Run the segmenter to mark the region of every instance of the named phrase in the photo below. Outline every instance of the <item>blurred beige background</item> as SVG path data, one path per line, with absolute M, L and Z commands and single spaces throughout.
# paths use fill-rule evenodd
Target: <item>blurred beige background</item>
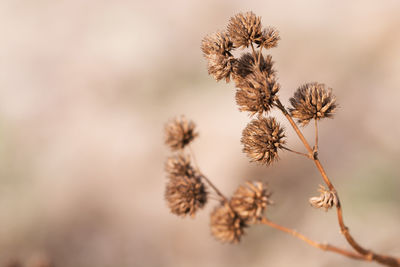
M 81 267 L 132 266 L 308 266 L 379 266 L 355 261 L 315 249 L 283 233 L 261 226 L 252 227 L 240 245 L 221 245 L 209 234 L 208 215 L 216 203 L 211 203 L 194 219 L 182 219 L 169 214 L 163 199 L 165 180 L 163 165 L 168 152 L 163 143 L 163 122 L 182 113 L 197 123 L 200 134 L 194 145 L 198 161 L 204 172 L 228 195 L 245 179 L 262 179 L 270 184 L 276 204 L 268 211 L 270 219 L 299 231 L 318 241 L 348 247 L 339 232 L 334 211 L 326 213 L 310 208 L 308 201 L 322 181 L 312 163 L 293 154 L 281 153 L 281 161 L 268 168 L 253 166 L 241 152 L 240 136 L 249 118 L 235 107 L 233 85 L 215 81 L 209 76 L 200 49 L 200 41 L 206 34 L 225 27 L 230 17 L 238 12 L 251 10 L 262 17 L 263 24 L 277 27 L 282 37 L 279 47 L 269 51 L 274 59 L 282 88 L 280 95 L 285 104 L 299 84 L 311 81 L 323 82 L 333 88 L 340 106 L 335 119 L 320 122 L 320 158 L 339 191 L 344 208 L 345 220 L 355 237 L 368 248 L 400 256 L 400 179 L 400 125 L 398 121 L 400 110 L 400 1 L 209 1 L 96 1 L 2 0 L 0 7 L 0 266 L 14 258 L 29 266 L 40 257 L 52 259 L 56 266 Z M 301 151 L 301 144 L 287 126 L 290 147 Z M 305 128 L 306 135 L 311 141 L 313 130 Z

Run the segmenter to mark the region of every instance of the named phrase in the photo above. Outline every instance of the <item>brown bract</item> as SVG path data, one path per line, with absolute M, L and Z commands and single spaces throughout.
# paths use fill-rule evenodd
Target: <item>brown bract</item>
M 245 13 L 240 13 L 231 18 L 227 29 L 235 47 L 248 47 L 251 43 L 255 42 L 261 38 L 262 34 L 262 28 L 261 21 L 260 17 L 258 17 L 252 12 L 247 12 Z
M 179 153 L 179 154 L 168 157 L 168 158 L 165 165 L 165 171 L 166 171 L 169 178 L 172 179 L 181 176 L 193 177 L 198 175 L 194 168 L 192 167 L 190 157 L 186 156 L 181 153 Z
M 338 206 L 338 201 L 337 197 L 335 193 L 326 189 L 325 188 L 324 186 L 320 185 L 320 187 L 318 191 L 320 192 L 320 196 L 318 197 L 313 197 L 309 199 L 310 204 L 314 207 L 317 208 L 322 208 L 326 211 L 334 206 Z
M 243 131 L 241 141 L 244 146 L 243 152 L 245 152 L 252 162 L 257 162 L 263 164 L 269 165 L 274 161 L 278 160 L 278 149 L 283 147 L 285 143 L 284 136 L 285 138 L 284 129 L 276 121 L 272 116 L 267 118 L 263 117 L 252 120 L 246 127 Z
M 199 177 L 177 176 L 168 181 L 165 193 L 165 199 L 166 199 L 171 212 L 175 214 L 180 216 L 184 216 L 189 215 L 193 217 L 198 209 L 203 208 L 207 201 L 207 192 L 206 187 L 202 181 Z
M 182 149 L 191 142 L 194 138 L 198 136 L 198 134 L 195 130 L 195 124 L 193 121 L 189 121 L 183 116 L 178 117 L 166 124 L 165 129 L 165 144 L 169 146 L 173 150 L 177 150 Z
M 273 203 L 269 200 L 271 194 L 269 193 L 266 185 L 259 181 L 255 182 L 251 182 L 247 181 L 245 186 L 239 186 L 231 199 L 230 204 L 233 210 L 241 217 L 250 222 L 254 222 L 258 218 L 260 217 L 269 204 Z
M 293 117 L 298 119 L 298 122 L 304 126 L 308 124 L 310 120 L 314 119 L 317 120 L 327 117 L 329 118 L 332 117 L 337 107 L 336 103 L 336 99 L 332 92 L 331 88 L 326 89 L 324 84 L 315 82 L 311 83 L 308 83 L 299 87 L 290 101 L 292 108 L 289 109 Z
M 241 237 L 244 233 L 244 229 L 246 225 L 243 219 L 235 212 L 231 208 L 228 204 L 224 204 L 215 208 L 211 215 L 211 221 L 210 223 L 212 235 L 217 239 L 222 242 L 237 243 L 240 241 Z

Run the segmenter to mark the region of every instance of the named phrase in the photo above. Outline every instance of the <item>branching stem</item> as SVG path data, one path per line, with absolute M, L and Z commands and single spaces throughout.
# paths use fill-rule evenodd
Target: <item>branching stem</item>
M 312 246 L 325 251 L 329 251 L 337 253 L 347 257 L 359 260 L 371 261 L 371 259 L 367 256 L 358 254 L 332 245 L 326 244 L 322 244 L 312 240 L 300 233 L 294 230 L 277 224 L 271 221 L 264 217 L 260 219 L 260 223 L 274 228 L 278 230 L 289 234 L 303 241 Z
M 309 154 L 314 156 L 312 158 L 324 181 L 331 191 L 333 191 L 336 195 L 338 202 L 336 207 L 337 211 L 338 222 L 342 233 L 345 237 L 347 241 L 356 251 L 362 255 L 366 256 L 372 260 L 388 266 L 400 266 L 400 259 L 393 257 L 385 255 L 378 254 L 372 251 L 366 249 L 359 245 L 354 239 L 349 232 L 348 227 L 344 223 L 341 204 L 337 193 L 335 188 L 328 177 L 323 167 L 318 158 L 317 154 L 311 147 L 289 113 L 280 101 L 279 98 L 276 102 L 276 106 L 280 109 L 291 125 L 309 153 Z

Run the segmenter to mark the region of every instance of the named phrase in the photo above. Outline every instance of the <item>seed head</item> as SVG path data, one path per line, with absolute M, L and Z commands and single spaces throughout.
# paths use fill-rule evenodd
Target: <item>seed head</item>
M 237 243 L 239 242 L 241 237 L 244 233 L 244 229 L 246 225 L 243 219 L 235 212 L 231 208 L 228 204 L 217 206 L 211 214 L 211 231 L 213 236 L 217 239 L 222 242 Z
M 262 30 L 261 21 L 260 17 L 258 17 L 252 12 L 245 13 L 240 13 L 231 18 L 227 29 L 235 47 L 247 47 L 253 42 L 259 41 L 262 35 Z
M 195 130 L 195 124 L 193 121 L 189 121 L 183 116 L 179 117 L 166 124 L 165 129 L 165 144 L 169 146 L 171 150 L 177 150 L 182 149 L 192 141 L 199 135 Z
M 204 207 L 207 201 L 207 194 L 206 187 L 199 177 L 177 176 L 172 179 L 170 179 L 166 187 L 165 198 L 172 213 L 183 217 L 187 215 L 194 217 L 196 211 Z
M 263 55 L 261 55 L 259 64 L 256 63 L 254 57 L 251 53 L 244 53 L 242 55 L 234 66 L 235 80 L 236 83 L 239 84 L 243 83 L 242 79 L 246 79 L 247 76 L 252 73 L 258 68 L 266 77 L 275 73 L 275 71 L 273 68 L 273 63 L 272 58 L 269 54 L 265 59 Z M 257 54 L 257 59 L 259 54 Z
M 278 149 L 283 147 L 285 143 L 284 136 L 285 138 L 284 129 L 276 122 L 275 118 L 271 117 L 266 118 L 262 117 L 253 120 L 249 123 L 243 131 L 241 141 L 244 146 L 243 152 L 245 152 L 252 162 L 256 162 L 268 165 L 275 161 L 279 159 L 278 154 Z
M 332 92 L 331 88 L 326 89 L 324 84 L 316 83 L 308 83 L 298 88 L 294 95 L 290 100 L 291 104 L 294 107 L 289 109 L 293 117 L 298 119 L 298 122 L 304 126 L 308 124 L 310 120 L 314 119 L 317 120 L 327 117 L 329 118 L 332 117 L 337 106 L 336 103 L 336 99 Z
M 337 197 L 335 193 L 326 189 L 325 188 L 324 186 L 320 185 L 320 187 L 318 191 L 320 192 L 320 196 L 318 197 L 313 197 L 309 199 L 310 204 L 314 207 L 317 208 L 324 208 L 325 210 L 326 211 L 334 206 L 338 206 L 338 201 Z
M 267 27 L 269 28 L 263 29 L 262 34 L 259 39 L 254 42 L 259 46 L 263 46 L 262 47 L 267 49 L 272 48 L 277 46 L 280 39 L 279 33 L 273 28 L 271 27 Z
M 222 32 L 218 32 L 213 35 L 206 36 L 202 41 L 201 48 L 203 52 L 205 57 L 208 61 L 208 73 L 214 77 L 218 81 L 224 78 L 228 82 L 230 81 L 230 77 L 232 73 L 236 60 L 235 59 L 230 52 L 233 48 L 233 44 L 227 33 Z
M 261 115 L 265 112 L 268 112 L 272 107 L 277 98 L 277 93 L 280 87 L 276 80 L 274 75 L 268 75 L 257 68 L 244 79 L 237 79 L 238 83 L 235 85 L 239 88 L 236 93 L 236 102 L 238 105 L 240 111 L 248 111 L 252 115 L 257 114 Z
M 247 181 L 245 186 L 239 186 L 231 199 L 230 204 L 234 211 L 247 221 L 254 221 L 261 216 L 263 212 L 269 204 L 272 204 L 271 200 L 269 199 L 271 194 L 267 191 L 267 186 L 261 182 L 251 182 Z
M 198 176 L 198 174 L 194 169 L 191 164 L 190 157 L 186 156 L 181 153 L 179 153 L 179 154 L 168 157 L 168 158 L 165 165 L 165 169 L 169 178 L 172 179 L 182 176 L 191 177 Z

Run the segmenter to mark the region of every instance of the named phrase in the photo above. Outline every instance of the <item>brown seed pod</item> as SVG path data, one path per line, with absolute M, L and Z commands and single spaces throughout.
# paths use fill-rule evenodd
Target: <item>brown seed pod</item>
M 241 141 L 244 146 L 243 152 L 245 152 L 252 162 L 256 162 L 268 165 L 275 161 L 279 159 L 278 154 L 278 149 L 283 147 L 285 143 L 284 136 L 285 138 L 284 129 L 276 122 L 275 118 L 271 117 L 266 118 L 262 117 L 253 120 L 249 123 L 243 131 Z
M 293 117 L 298 119 L 298 122 L 304 126 L 308 124 L 310 120 L 314 119 L 317 120 L 327 117 L 329 118 L 333 116 L 334 112 L 337 107 L 336 100 L 335 96 L 332 93 L 332 89 L 326 89 L 324 84 L 314 82 L 312 83 L 308 83 L 299 87 L 292 98 L 290 100 L 292 106 L 293 107 L 289 109 Z
M 251 53 L 245 53 L 241 55 L 234 67 L 235 79 L 236 77 L 235 82 L 239 84 L 243 83 L 242 82 L 241 80 L 247 78 L 245 77 L 252 73 L 258 68 L 265 77 L 267 77 L 274 74 L 276 72 L 273 68 L 273 64 L 272 57 L 271 55 L 267 55 L 266 59 L 262 54 L 260 57 L 260 63 L 258 64 L 255 62 L 254 57 Z M 258 57 L 259 53 L 258 55 L 257 53 L 257 59 Z
M 255 42 L 259 47 L 261 46 L 264 48 L 269 49 L 277 46 L 280 39 L 280 38 L 279 34 L 277 30 L 271 27 L 268 27 L 262 31 L 262 34 L 259 39 L 255 40 Z
M 197 137 L 199 135 L 195 131 L 195 124 L 193 121 L 189 121 L 183 116 L 178 117 L 166 124 L 165 129 L 165 144 L 170 147 L 172 151 L 182 149 Z
M 337 197 L 335 193 L 326 189 L 325 188 L 324 186 L 320 185 L 320 187 L 318 191 L 320 192 L 320 196 L 318 197 L 313 197 L 309 199 L 310 204 L 314 207 L 317 208 L 322 208 L 326 211 L 334 206 L 338 206 L 338 201 Z
M 262 35 L 262 30 L 261 21 L 260 17 L 258 17 L 252 12 L 248 12 L 246 13 L 240 13 L 231 18 L 228 27 L 227 27 L 229 35 L 231 38 L 235 47 L 247 47 L 253 42 L 260 39 Z
M 236 60 L 230 52 L 233 48 L 233 44 L 228 34 L 221 32 L 214 33 L 216 34 L 206 36 L 202 41 L 201 49 L 202 49 L 204 55 L 208 62 L 208 73 L 214 77 L 218 81 L 224 79 L 229 82 Z
M 231 208 L 228 204 L 224 204 L 215 208 L 210 217 L 211 221 L 210 223 L 212 235 L 217 239 L 222 242 L 237 243 L 240 241 L 241 237 L 244 233 L 244 229 L 246 225 L 243 219 L 235 212 Z
M 170 179 L 173 179 L 177 177 L 184 176 L 191 177 L 198 176 L 198 174 L 195 170 L 191 164 L 191 162 L 190 157 L 186 156 L 181 153 L 177 154 L 169 157 L 168 158 L 165 165 L 165 170 L 167 174 Z
M 253 222 L 262 215 L 265 210 L 269 204 L 273 204 L 270 198 L 271 195 L 266 185 L 259 181 L 255 182 L 251 182 L 247 181 L 245 186 L 239 186 L 231 199 L 230 204 L 233 210 L 241 217 L 247 221 Z
M 204 207 L 207 201 L 207 194 L 206 186 L 199 177 L 175 176 L 174 179 L 170 179 L 166 187 L 165 198 L 172 213 L 183 217 L 187 215 L 194 217 L 196 211 Z

